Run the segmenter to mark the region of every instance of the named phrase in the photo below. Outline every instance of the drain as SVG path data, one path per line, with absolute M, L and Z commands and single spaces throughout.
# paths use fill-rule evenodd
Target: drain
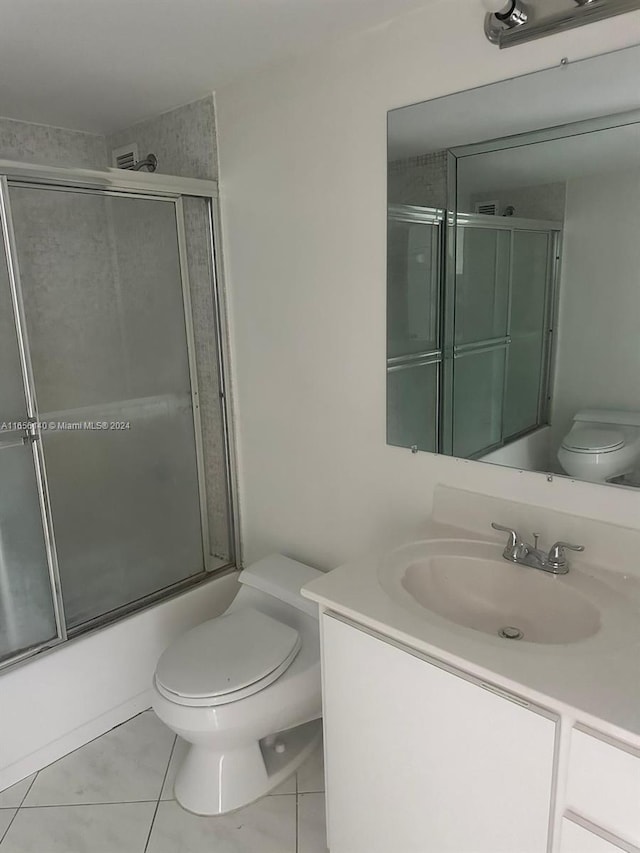
M 524 633 L 519 629 L 513 626 L 505 626 L 499 629 L 498 634 L 500 637 L 511 640 L 519 640 L 524 637 Z

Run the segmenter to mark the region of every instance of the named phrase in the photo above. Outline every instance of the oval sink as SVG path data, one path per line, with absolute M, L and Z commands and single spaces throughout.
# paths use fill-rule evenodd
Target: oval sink
M 511 563 L 502 557 L 502 546 L 485 542 L 466 540 L 434 540 L 405 546 L 388 555 L 380 572 L 381 583 L 391 596 L 406 603 L 406 595 L 420 606 L 458 625 L 508 640 L 547 644 L 569 644 L 588 638 L 599 631 L 601 623 L 599 609 L 571 585 L 571 574 L 559 576 Z

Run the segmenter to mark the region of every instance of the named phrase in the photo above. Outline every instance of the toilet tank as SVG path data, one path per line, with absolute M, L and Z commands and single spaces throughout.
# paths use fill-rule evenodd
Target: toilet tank
M 577 412 L 574 416 L 574 422 L 578 422 L 593 423 L 640 427 L 640 412 L 630 411 L 601 409 L 601 410 L 594 409 L 592 410 L 584 410 Z
M 318 607 L 316 603 L 302 597 L 299 590 L 309 582 L 321 577 L 323 573 L 307 565 L 281 555 L 272 555 L 258 561 L 245 569 L 241 572 L 238 579 L 240 583 L 274 597 L 318 619 Z

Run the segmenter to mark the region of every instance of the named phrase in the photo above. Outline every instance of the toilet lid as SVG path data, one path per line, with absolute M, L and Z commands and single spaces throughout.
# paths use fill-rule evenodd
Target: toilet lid
M 579 453 L 602 453 L 611 452 L 624 446 L 624 437 L 620 431 L 611 429 L 579 425 L 575 425 L 565 438 L 562 445 L 565 449 Z
M 223 704 L 258 691 L 274 680 L 290 665 L 300 648 L 301 640 L 298 631 L 253 608 L 245 607 L 210 620 L 188 631 L 163 653 L 157 665 L 155 680 L 160 692 L 186 704 Z

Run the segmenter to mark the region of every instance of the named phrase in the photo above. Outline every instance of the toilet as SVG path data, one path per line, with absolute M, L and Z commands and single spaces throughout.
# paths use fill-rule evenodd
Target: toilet
M 597 482 L 605 482 L 617 477 L 630 473 L 636 469 L 640 460 L 640 412 L 630 412 L 614 410 L 586 410 L 575 413 L 571 429 L 564 438 L 557 455 L 558 460 L 566 473 L 582 480 Z
M 244 806 L 276 787 L 302 763 L 319 742 L 321 731 L 321 691 L 318 606 L 300 596 L 300 588 L 323 573 L 278 554 L 261 560 L 239 573 L 240 591 L 225 613 L 188 631 L 167 648 L 158 661 L 153 683 L 153 708 L 159 719 L 191 745 L 176 776 L 174 791 L 177 800 L 186 810 L 201 815 L 218 815 Z

